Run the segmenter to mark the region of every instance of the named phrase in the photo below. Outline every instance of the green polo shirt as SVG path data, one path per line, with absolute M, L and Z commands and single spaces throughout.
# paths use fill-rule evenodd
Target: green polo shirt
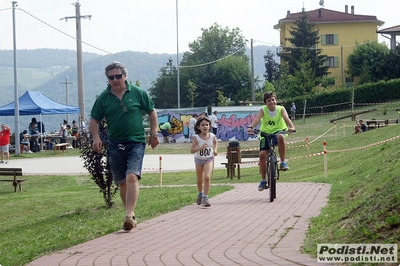
M 107 122 L 108 138 L 115 141 L 124 141 L 133 140 L 131 141 L 146 143 L 145 133 L 141 111 L 148 113 L 154 109 L 154 103 L 144 90 L 136 86 L 129 84 L 126 81 L 127 89 L 121 100 L 111 92 L 111 87 L 109 86 L 99 95 L 94 104 L 91 111 L 91 117 L 100 122 L 104 117 Z

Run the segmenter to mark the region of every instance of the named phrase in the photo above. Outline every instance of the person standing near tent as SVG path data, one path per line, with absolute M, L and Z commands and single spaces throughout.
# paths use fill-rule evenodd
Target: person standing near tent
M 4 124 L 1 125 L 0 138 L 0 158 L 1 156 L 0 164 L 4 164 L 3 163 L 7 164 L 9 160 L 10 155 L 9 154 L 10 135 L 10 127 Z M 6 159 L 4 162 L 4 155 L 6 155 Z
M 37 128 L 38 123 L 35 117 L 34 116 L 31 120 L 31 122 L 28 127 L 29 131 L 29 135 L 31 136 L 39 134 L 38 127 Z
M 150 135 L 149 144 L 153 149 L 159 144 L 157 131 L 158 119 L 156 111 L 152 100 L 144 90 L 127 82 L 128 73 L 126 67 L 119 62 L 114 62 L 105 67 L 105 74 L 108 79 L 108 86 L 96 99 L 92 108 L 89 129 L 93 139 L 93 150 L 98 153 L 101 153 L 102 141 L 99 136 L 98 127 L 103 118 L 106 118 L 108 134 L 108 158 L 113 176 L 114 184 L 119 185 L 121 198 L 125 209 L 125 216 L 122 227 L 126 230 L 130 230 L 136 226 L 135 208 L 139 195 L 139 180 L 141 179 L 142 165 L 145 151 L 146 139 L 142 116 L 142 111 L 146 112 L 149 116 L 150 124 Z

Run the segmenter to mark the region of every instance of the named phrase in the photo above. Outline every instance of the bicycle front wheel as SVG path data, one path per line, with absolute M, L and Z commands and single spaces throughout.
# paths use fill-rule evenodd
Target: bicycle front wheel
M 269 192 L 269 196 L 270 202 L 273 202 L 276 197 L 276 178 L 277 166 L 276 157 L 275 159 L 272 155 L 269 161 L 267 169 L 268 169 L 268 174 Z

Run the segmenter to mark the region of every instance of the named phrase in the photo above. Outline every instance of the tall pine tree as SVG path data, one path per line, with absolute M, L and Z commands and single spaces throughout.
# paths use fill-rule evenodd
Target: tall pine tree
M 304 7 L 300 18 L 293 23 L 296 25 L 289 30 L 291 37 L 287 40 L 294 46 L 290 47 L 285 47 L 286 53 L 284 53 L 280 56 L 289 64 L 289 73 L 293 75 L 300 70 L 298 62 L 310 61 L 310 66 L 313 71 L 314 76 L 310 79 L 318 80 L 328 74 L 328 67 L 323 65 L 326 59 L 326 55 L 321 55 L 321 49 L 316 49 L 317 45 L 319 42 L 319 31 L 317 28 L 315 23 L 310 23 Z

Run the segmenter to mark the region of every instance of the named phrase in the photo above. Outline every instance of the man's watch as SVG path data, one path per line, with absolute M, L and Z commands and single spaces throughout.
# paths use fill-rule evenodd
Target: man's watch
M 249 128 L 253 129 L 253 127 L 251 126 L 246 127 Z
M 158 137 L 158 134 L 156 133 L 150 133 L 150 136 L 153 137 Z

